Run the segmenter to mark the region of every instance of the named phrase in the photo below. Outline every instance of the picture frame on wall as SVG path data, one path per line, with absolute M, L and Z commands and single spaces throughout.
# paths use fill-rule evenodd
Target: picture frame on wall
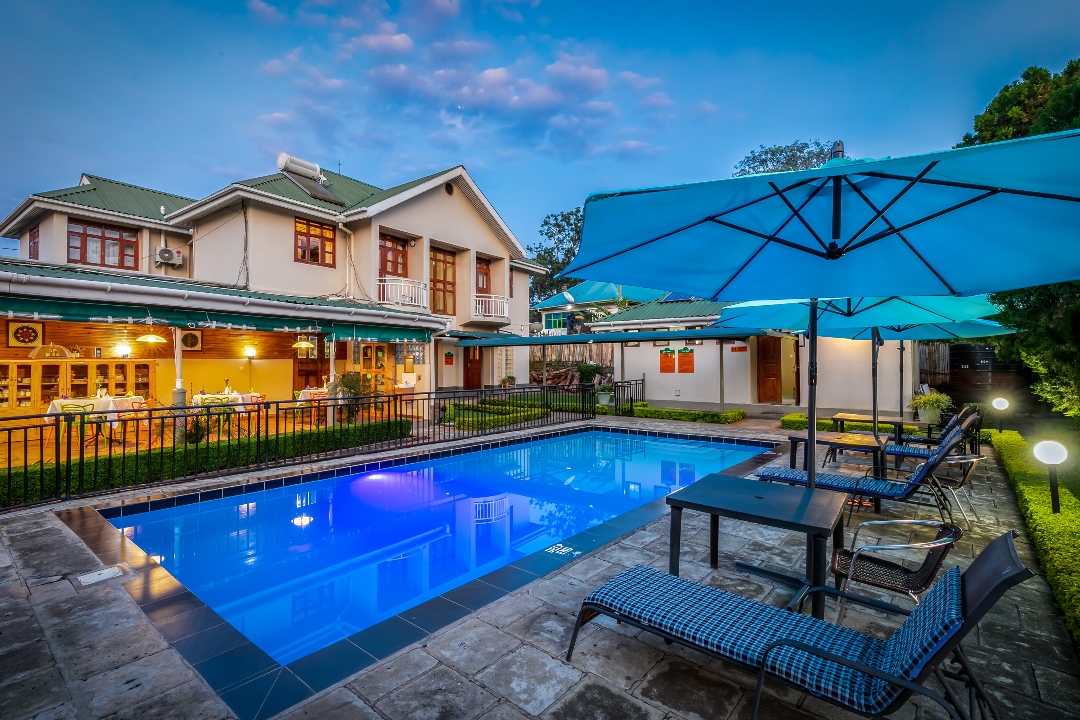
M 201 329 L 182 329 L 180 335 L 180 343 L 183 351 L 188 352 L 201 352 L 203 348 L 202 345 L 203 338 Z
M 625 342 L 623 343 L 624 347 L 639 347 L 640 345 L 640 341 L 628 341 L 630 342 Z
M 653 347 L 668 347 L 670 344 L 670 340 L 653 340 Z
M 27 348 L 41 347 L 43 343 L 44 332 L 42 323 L 28 322 L 13 320 L 8 322 L 8 347 Z

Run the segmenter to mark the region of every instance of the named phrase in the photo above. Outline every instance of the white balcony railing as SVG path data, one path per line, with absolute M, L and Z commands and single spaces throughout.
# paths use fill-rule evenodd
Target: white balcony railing
M 545 328 L 540 331 L 540 336 L 564 336 L 568 334 L 568 329 L 564 327 L 562 328 Z
M 378 278 L 378 300 L 382 302 L 405 306 L 426 308 L 428 304 L 428 291 L 427 284 L 419 281 L 398 277 L 389 276 Z
M 485 294 L 478 294 L 475 296 L 474 315 L 481 317 L 508 318 L 508 299 L 504 296 Z

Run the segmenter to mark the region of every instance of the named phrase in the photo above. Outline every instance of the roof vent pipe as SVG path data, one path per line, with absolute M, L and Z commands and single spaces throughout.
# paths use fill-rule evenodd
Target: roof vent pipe
M 834 142 L 831 151 L 831 159 L 836 159 L 843 158 L 845 154 L 844 151 L 844 142 L 839 140 Z M 279 157 L 279 168 L 281 161 Z M 289 157 L 283 154 L 281 155 L 285 157 Z
M 277 166 L 280 171 L 287 172 L 302 177 L 308 178 L 320 183 L 325 182 L 325 178 L 322 174 L 319 165 L 299 158 L 294 157 L 282 151 L 277 158 Z

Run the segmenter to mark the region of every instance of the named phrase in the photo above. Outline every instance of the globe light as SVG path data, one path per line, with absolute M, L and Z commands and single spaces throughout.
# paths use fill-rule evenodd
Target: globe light
M 997 410 L 1001 411 L 1006 409 L 1009 407 L 1009 403 L 1007 399 L 1003 398 L 997 398 L 992 401 L 992 406 Z
M 115 349 L 116 354 L 120 356 L 125 358 L 129 356 L 132 351 L 130 346 L 126 344 L 118 344 Z
M 1049 477 L 1052 509 L 1052 513 L 1060 513 L 1060 508 L 1057 475 L 1057 466 L 1067 459 L 1067 449 L 1061 444 L 1054 441 L 1040 441 L 1034 448 L 1035 458 L 1047 465 Z
M 243 352 L 244 356 L 250 359 L 256 357 L 257 353 L 256 348 L 248 346 L 244 348 Z

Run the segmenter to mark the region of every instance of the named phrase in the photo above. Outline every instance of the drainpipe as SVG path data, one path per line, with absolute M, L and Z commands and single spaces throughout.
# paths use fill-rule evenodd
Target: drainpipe
M 241 198 L 241 209 L 244 220 L 244 254 L 243 258 L 244 268 L 244 289 L 250 289 L 250 265 L 249 242 L 249 230 L 248 215 L 246 209 L 246 201 Z
M 344 222 L 339 221 L 337 224 L 339 230 L 348 236 L 348 242 L 345 267 L 346 275 L 346 280 L 345 293 L 346 297 L 350 297 L 352 255 L 353 233 L 345 226 Z

